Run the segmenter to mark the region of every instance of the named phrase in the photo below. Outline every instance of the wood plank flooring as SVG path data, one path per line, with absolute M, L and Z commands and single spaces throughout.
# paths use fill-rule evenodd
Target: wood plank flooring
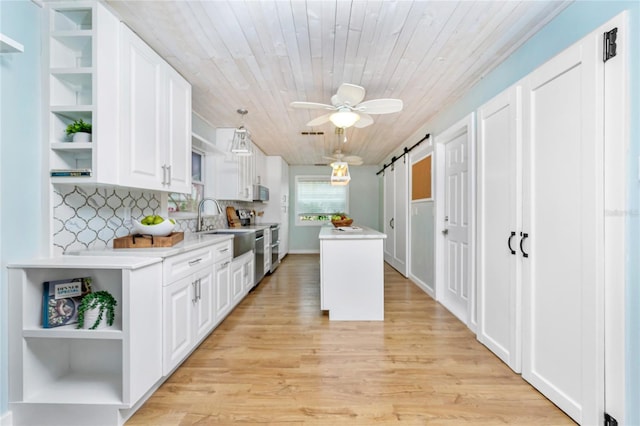
M 319 309 L 319 255 L 288 255 L 273 276 L 268 276 L 226 319 L 140 409 L 126 425 L 234 425 L 238 424 L 303 425 L 395 425 L 518 424 L 560 425 L 574 424 L 571 419 L 529 385 L 476 340 L 474 335 L 450 313 L 411 282 L 385 264 L 385 322 L 331 322 Z

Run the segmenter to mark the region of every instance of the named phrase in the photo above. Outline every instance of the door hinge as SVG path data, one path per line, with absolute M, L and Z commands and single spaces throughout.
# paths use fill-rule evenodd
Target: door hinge
M 617 34 L 618 28 L 613 29 L 604 33 L 603 42 L 604 42 L 603 47 L 603 62 L 605 62 L 612 58 L 616 56 L 617 52 L 617 44 L 616 42 L 617 38 Z
M 604 416 L 604 426 L 618 426 L 618 423 L 616 419 L 607 413 L 605 413 Z

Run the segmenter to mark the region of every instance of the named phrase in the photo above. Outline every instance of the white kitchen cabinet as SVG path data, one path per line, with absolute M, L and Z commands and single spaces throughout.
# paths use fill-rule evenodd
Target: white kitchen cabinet
M 406 277 L 407 273 L 408 231 L 408 168 L 405 162 L 407 157 L 405 155 L 402 160 L 395 161 L 392 165 L 384 170 L 384 200 L 383 204 L 384 210 L 384 231 L 388 238 L 384 242 L 384 260 Z
M 220 263 L 229 262 L 232 251 L 232 240 L 226 241 L 165 258 L 163 263 L 164 277 L 163 303 L 164 307 L 163 319 L 164 341 L 163 372 L 165 376 L 171 373 L 214 327 L 217 319 L 216 314 L 217 305 L 216 301 L 218 296 L 217 287 L 221 285 L 228 288 L 227 280 L 222 283 L 218 281 L 217 267 Z
M 270 271 L 271 265 L 271 243 L 272 245 L 271 236 L 271 232 L 269 227 L 264 230 L 264 273 L 265 277 Z
M 225 260 L 215 265 L 214 269 L 216 286 L 215 313 L 215 320 L 217 324 L 224 319 L 232 310 L 232 296 L 233 292 L 231 274 L 231 260 Z
M 268 187 L 270 191 L 270 201 L 264 204 L 264 214 L 262 220 L 266 223 L 280 223 L 279 236 L 279 259 L 282 259 L 288 252 L 289 216 L 289 165 L 279 156 L 266 156 L 266 180 L 264 185 Z
M 11 385 L 8 399 L 14 425 L 53 424 L 68 424 L 72 425 L 95 424 L 97 418 L 104 424 L 120 425 L 131 415 L 136 405 L 162 377 L 162 267 L 160 258 L 104 257 L 91 256 L 67 256 L 59 258 L 45 259 L 8 267 L 9 286 L 9 378 Z M 95 330 L 77 329 L 75 324 L 52 328 L 42 328 L 42 301 L 43 282 L 91 276 L 93 291 L 108 290 L 118 302 L 115 321 L 113 327 Z
M 100 2 L 89 1 L 80 3 L 72 2 L 46 3 L 43 36 L 43 59 L 45 80 L 43 79 L 43 102 L 48 108 L 43 125 L 46 130 L 48 168 L 69 176 L 51 176 L 52 183 L 80 184 L 118 184 L 118 170 L 113 166 L 118 160 L 118 99 L 117 88 L 119 71 L 118 60 L 119 22 Z M 65 131 L 68 124 L 80 119 L 92 125 L 92 133 L 90 142 L 71 142 Z M 83 176 L 77 175 L 83 169 Z
M 265 185 L 267 172 L 266 167 L 266 157 L 264 153 L 258 148 L 254 146 L 253 163 L 254 170 L 253 177 L 253 184 L 260 185 Z
M 231 146 L 234 134 L 235 128 L 218 128 L 216 131 L 216 149 L 224 154 L 214 157 L 214 164 L 213 197 L 222 200 L 253 201 L 253 185 L 258 184 L 263 181 L 264 167 L 264 154 L 258 147 L 252 146 L 253 154 L 248 156 L 240 156 L 231 153 Z
M 253 283 L 254 275 L 254 271 L 253 267 L 254 263 L 254 252 L 250 251 L 242 255 L 237 258 L 233 259 L 231 266 L 232 296 L 232 305 L 235 306 L 246 296 Z
M 121 23 L 121 91 L 121 98 L 120 162 L 121 184 L 125 186 L 156 190 L 186 193 L 191 191 L 191 86 L 141 39 L 126 26 Z

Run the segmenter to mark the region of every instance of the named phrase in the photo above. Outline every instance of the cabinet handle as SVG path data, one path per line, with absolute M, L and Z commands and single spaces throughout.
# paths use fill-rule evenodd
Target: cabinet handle
M 524 252 L 523 247 L 524 240 L 529 237 L 529 234 L 527 233 L 523 233 L 521 232 L 520 234 L 522 238 L 521 239 L 519 246 L 520 246 L 520 250 L 523 256 L 523 257 L 528 258 L 529 256 L 529 254 Z
M 172 166 L 168 165 L 166 166 L 168 178 L 167 181 L 167 185 L 171 185 L 172 178 L 171 167 Z
M 392 230 L 393 228 L 394 230 L 394 218 L 392 218 L 389 222 L 389 224 Z
M 201 279 L 199 279 L 197 280 L 198 286 L 198 293 L 197 300 L 201 300 Z
M 228 246 L 227 248 L 221 249 L 219 249 L 219 253 L 223 253 L 228 251 L 229 250 Z
M 202 258 L 199 258 L 188 262 L 189 266 L 192 266 L 197 264 L 201 262 L 202 260 Z
M 192 299 L 192 303 L 194 304 L 197 303 L 198 298 L 197 293 L 197 280 L 193 282 L 192 283 L 193 289 L 193 293 L 194 295 Z
M 511 241 L 512 239 L 516 234 L 516 232 L 515 231 L 511 231 L 510 235 L 508 239 L 508 247 L 510 251 L 511 254 L 514 255 L 516 254 L 516 251 L 512 249 L 511 245 Z
M 162 165 L 163 174 L 162 179 L 162 185 L 166 185 L 166 179 L 167 181 L 166 174 L 167 174 L 166 165 Z
M 229 265 L 230 261 L 226 261 L 225 263 L 221 264 L 218 268 L 219 271 L 226 268 Z

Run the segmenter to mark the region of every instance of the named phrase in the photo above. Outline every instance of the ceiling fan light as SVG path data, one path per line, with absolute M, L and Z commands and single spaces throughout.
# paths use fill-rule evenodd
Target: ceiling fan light
M 336 127 L 341 128 L 345 128 L 353 126 L 360 118 L 360 115 L 352 111 L 348 110 L 346 111 L 338 111 L 330 115 L 329 119 Z
M 251 146 L 251 142 L 249 132 L 243 127 L 239 127 L 241 128 L 235 129 L 231 147 L 231 152 L 236 155 L 243 156 L 248 156 L 252 154 Z
M 347 185 L 350 180 L 350 176 L 348 167 L 348 163 L 339 161 L 337 161 L 330 164 L 332 168 L 331 178 L 330 181 L 331 185 Z

